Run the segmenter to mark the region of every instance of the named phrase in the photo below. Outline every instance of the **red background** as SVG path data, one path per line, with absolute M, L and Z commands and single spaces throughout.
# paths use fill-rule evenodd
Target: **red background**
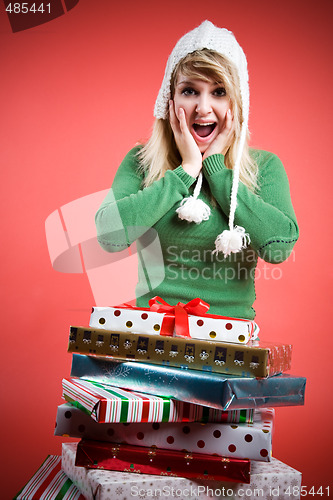
M 331 371 L 331 302 L 329 296 L 332 275 L 329 254 L 332 241 L 331 195 L 332 33 L 332 2 L 320 0 L 314 3 L 299 0 L 272 2 L 258 0 L 167 2 L 129 0 L 115 3 L 107 0 L 82 0 L 70 12 L 46 24 L 13 34 L 1 4 L 0 25 L 0 105 L 2 243 L 1 248 L 2 357 L 1 474 L 1 498 L 9 498 L 20 489 L 48 454 L 60 454 L 62 438 L 53 436 L 56 408 L 61 402 L 61 379 L 70 373 L 71 356 L 66 352 L 69 324 L 87 324 L 94 300 L 86 275 L 58 273 L 51 268 L 43 224 L 50 213 L 70 201 L 109 187 L 119 162 L 136 141 L 146 138 L 151 127 L 153 106 L 162 78 L 167 57 L 177 39 L 205 19 L 232 30 L 247 54 L 250 76 L 252 145 L 278 153 L 284 164 L 290 180 L 293 203 L 298 217 L 301 237 L 295 248 L 295 258 L 279 266 L 283 279 L 258 279 L 256 309 L 262 339 L 289 342 L 294 345 L 292 373 L 307 377 L 306 402 L 304 407 L 277 408 L 273 455 L 302 472 L 304 486 L 329 486 L 331 481 L 331 421 L 332 406 Z

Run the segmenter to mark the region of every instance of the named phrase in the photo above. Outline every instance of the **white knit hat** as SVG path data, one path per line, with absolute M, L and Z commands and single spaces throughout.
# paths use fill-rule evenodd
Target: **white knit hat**
M 167 119 L 169 103 L 171 96 L 170 86 L 172 73 L 179 61 L 192 52 L 206 48 L 217 52 L 229 59 L 236 67 L 239 77 L 243 116 L 239 140 L 239 145 L 233 170 L 233 177 L 229 218 L 229 230 L 225 230 L 215 239 L 216 252 L 223 252 L 225 256 L 235 253 L 246 247 L 250 240 L 249 236 L 242 227 L 234 226 L 234 217 L 237 204 L 237 195 L 239 180 L 240 163 L 246 139 L 249 114 L 249 92 L 247 63 L 245 55 L 232 32 L 215 26 L 210 22 L 206 20 L 199 26 L 186 34 L 178 41 L 170 55 L 167 63 L 163 81 L 154 107 L 154 116 L 159 119 Z M 210 209 L 203 201 L 198 199 L 202 181 L 201 171 L 192 197 L 184 199 L 177 211 L 179 217 L 188 221 L 199 223 L 209 218 Z

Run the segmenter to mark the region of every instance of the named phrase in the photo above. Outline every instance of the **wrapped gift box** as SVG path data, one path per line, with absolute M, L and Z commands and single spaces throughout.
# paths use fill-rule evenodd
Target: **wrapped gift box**
M 268 377 L 289 370 L 291 365 L 292 346 L 288 344 L 271 344 L 252 341 L 246 345 L 198 340 L 186 338 L 119 332 L 72 326 L 70 331 L 68 351 L 84 354 L 111 357 L 124 360 L 128 359 L 155 364 L 230 374 L 234 375 L 254 377 Z
M 171 423 L 149 424 L 145 423 L 113 424 L 97 423 L 81 410 L 69 404 L 64 404 L 58 407 L 56 422 L 55 435 L 77 437 L 86 439 L 135 445 L 180 451 L 185 449 L 190 452 L 209 454 L 215 454 L 226 457 L 246 458 L 263 461 L 270 461 L 271 457 L 274 409 L 254 409 L 254 423 L 248 423 Z
M 182 477 L 196 479 L 215 480 L 248 483 L 250 482 L 250 461 L 246 459 L 227 458 L 223 457 L 182 451 L 160 449 L 155 447 L 147 447 L 87 440 L 81 440 L 78 444 L 75 465 L 90 468 L 153 475 L 160 475 L 172 477 Z
M 89 325 L 96 328 L 119 332 L 143 334 L 159 334 L 170 336 L 185 335 L 192 339 L 211 340 L 244 344 L 252 338 L 256 337 L 259 330 L 254 321 L 250 320 L 206 314 L 205 310 L 209 308 L 208 304 L 196 299 L 187 304 L 180 303 L 176 306 L 171 306 L 158 297 L 150 300 L 151 308 L 138 308 L 133 306 L 107 307 L 93 307 Z M 190 314 L 196 311 L 197 315 Z
M 38 470 L 30 480 L 14 498 L 18 500 L 39 500 L 43 498 L 50 500 L 85 500 L 85 498 L 61 468 L 61 457 L 53 455 L 49 455 Z
M 131 473 L 88 469 L 75 466 L 75 459 L 77 447 L 76 443 L 64 443 L 62 450 L 62 467 L 66 473 L 82 492 L 88 500 L 108 500 L 112 498 L 142 498 L 162 498 L 166 497 L 175 498 L 190 498 L 194 500 L 220 499 L 225 497 L 234 500 L 244 500 L 244 498 L 259 498 L 266 499 L 272 497 L 281 500 L 300 500 L 301 473 L 278 460 L 273 458 L 271 462 L 263 462 L 251 461 L 251 484 L 211 481 L 202 481 L 177 477 L 155 476 Z
M 65 400 L 76 405 L 99 423 L 156 422 L 223 422 L 225 418 L 225 412 L 211 408 L 180 401 L 167 397 L 160 397 L 142 393 L 138 393 L 104 384 L 88 381 L 81 379 L 67 378 L 62 381 L 63 391 L 63 396 Z
M 135 391 L 170 397 L 183 401 L 224 410 L 267 407 L 303 405 L 306 381 L 305 377 L 298 377 L 284 374 L 266 378 L 252 378 L 238 377 L 194 370 L 189 370 L 130 361 L 122 362 L 106 358 L 73 354 L 71 376 L 99 382 L 118 387 L 126 388 L 130 387 Z

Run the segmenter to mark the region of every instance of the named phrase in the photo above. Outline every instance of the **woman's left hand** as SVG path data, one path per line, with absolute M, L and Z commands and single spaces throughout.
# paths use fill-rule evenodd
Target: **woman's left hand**
M 214 154 L 220 154 L 225 155 L 231 145 L 234 134 L 234 123 L 230 107 L 226 114 L 225 120 L 224 127 L 214 140 L 209 146 L 205 152 L 203 156 L 203 160 L 210 156 Z

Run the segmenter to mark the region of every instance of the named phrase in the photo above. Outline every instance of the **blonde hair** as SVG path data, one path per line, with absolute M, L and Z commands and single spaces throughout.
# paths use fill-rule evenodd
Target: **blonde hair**
M 225 156 L 225 164 L 228 169 L 232 169 L 235 162 L 239 142 L 241 125 L 243 120 L 242 105 L 238 74 L 236 68 L 227 58 L 212 50 L 202 49 L 190 53 L 177 64 L 173 72 L 171 80 L 171 98 L 173 98 L 175 85 L 177 77 L 180 72 L 185 76 L 206 81 L 213 80 L 223 84 L 230 101 L 231 109 L 233 113 L 235 127 L 234 138 Z M 181 157 L 176 145 L 171 127 L 168 119 L 156 119 L 153 126 L 152 133 L 148 141 L 138 153 L 140 166 L 145 175 L 143 185 L 147 186 L 164 176 L 166 171 L 178 167 L 182 161 Z M 254 159 L 249 154 L 249 132 L 247 129 L 247 140 L 244 147 L 240 165 L 240 181 L 254 192 L 257 188 L 258 167 Z

